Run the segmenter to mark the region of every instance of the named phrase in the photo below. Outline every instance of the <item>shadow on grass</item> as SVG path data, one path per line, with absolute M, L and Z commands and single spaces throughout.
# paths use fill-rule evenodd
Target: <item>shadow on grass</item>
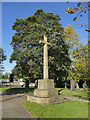
M 35 88 L 23 88 L 19 87 L 21 88 L 10 88 L 4 91 L 3 94 L 4 96 L 4 94 L 7 95 L 13 94 L 26 93 L 33 93 Z

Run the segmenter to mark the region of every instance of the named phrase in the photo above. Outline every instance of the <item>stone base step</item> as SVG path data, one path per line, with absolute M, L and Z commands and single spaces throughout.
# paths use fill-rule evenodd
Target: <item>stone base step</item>
M 61 103 L 67 101 L 67 99 L 63 96 L 59 95 L 50 97 L 45 98 L 47 97 L 40 97 L 34 96 L 32 93 L 31 95 L 27 95 L 27 100 L 33 102 L 34 102 L 44 105 L 54 104 Z

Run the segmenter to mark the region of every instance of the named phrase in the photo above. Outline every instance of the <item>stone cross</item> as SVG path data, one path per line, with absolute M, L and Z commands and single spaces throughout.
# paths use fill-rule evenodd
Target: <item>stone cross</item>
M 51 44 L 47 42 L 47 37 L 48 36 L 44 35 L 44 41 L 39 40 L 41 41 L 38 42 L 44 45 L 44 62 L 43 75 L 43 79 L 48 79 L 48 46 L 51 46 Z

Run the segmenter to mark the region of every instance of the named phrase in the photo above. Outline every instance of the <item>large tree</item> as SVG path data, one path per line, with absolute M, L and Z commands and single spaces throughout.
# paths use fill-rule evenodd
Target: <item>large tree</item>
M 69 47 L 69 51 L 70 57 L 72 61 L 71 66 L 68 66 L 67 76 L 65 85 L 67 84 L 67 80 L 75 80 L 76 79 L 73 72 L 72 67 L 73 65 L 74 67 L 73 59 L 74 61 L 73 52 L 78 46 L 79 48 L 79 46 L 81 43 L 79 37 L 79 36 L 76 32 L 73 26 L 69 26 L 71 25 L 69 23 L 66 27 L 65 25 L 64 32 L 66 38 L 65 39 Z M 70 83 L 72 83 L 71 81 Z M 66 87 L 67 86 L 65 86 L 65 87 Z
M 68 80 L 76 80 L 74 81 L 78 82 L 82 79 L 85 79 L 86 75 L 87 77 L 88 70 L 87 66 L 88 62 L 88 46 L 86 45 L 82 45 L 81 40 L 80 42 L 79 35 L 75 32 L 75 28 L 74 30 L 73 26 L 67 25 L 64 29 L 66 37 L 66 41 L 69 46 L 69 50 L 70 56 L 72 60 L 72 63 L 70 68 L 69 66 L 70 70 L 68 72 Z
M 82 45 L 78 48 L 75 48 L 77 49 L 73 51 L 73 55 L 74 59 L 73 61 L 74 65 L 74 70 L 77 75 L 79 75 L 77 77 L 78 83 L 80 79 L 81 80 L 86 81 L 86 78 L 88 78 L 88 45 Z M 88 81 L 87 80 L 87 82 L 88 82 Z
M 69 65 L 71 61 L 68 54 L 68 50 L 69 48 L 65 41 L 64 29 L 63 28 L 59 21 L 60 19 L 58 14 L 54 15 L 52 14 L 54 13 L 46 13 L 41 9 L 39 9 L 34 13 L 35 14 L 24 19 L 16 19 L 16 21 L 12 27 L 12 29 L 16 31 L 16 32 L 12 38 L 11 44 L 13 47 L 13 52 L 11 55 L 10 61 L 11 63 L 14 59 L 16 61 L 16 65 L 14 69 L 14 71 L 18 71 L 18 76 L 23 77 L 27 77 L 27 75 L 30 79 L 33 75 L 33 77 L 37 75 L 41 78 L 44 76 L 42 76 L 43 68 L 43 47 L 40 43 L 39 45 L 39 40 L 43 40 L 43 36 L 46 35 L 47 35 L 48 39 L 48 41 L 53 45 L 48 47 L 48 51 L 49 73 L 49 78 L 54 78 L 57 83 L 58 87 L 59 86 L 60 80 L 64 75 L 65 77 L 66 66 L 68 66 Z

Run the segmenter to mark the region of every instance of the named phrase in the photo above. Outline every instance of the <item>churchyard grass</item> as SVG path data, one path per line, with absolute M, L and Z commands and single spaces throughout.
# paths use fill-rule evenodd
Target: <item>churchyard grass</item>
M 10 87 L 12 88 L 8 87 L 3 87 L 1 88 L 0 89 L 1 90 L 3 91 L 1 92 L 5 92 L 18 93 L 33 93 L 34 89 L 35 88 L 24 88 L 20 87 L 16 88 L 17 87 Z
M 44 118 L 84 118 L 88 118 L 88 103 L 84 102 L 76 101 L 68 101 L 64 103 L 51 105 L 45 106 L 44 106 L 40 104 L 28 101 L 27 101 L 23 103 L 26 109 L 30 111 L 30 112 L 34 118 L 43 118 L 43 119 L 44 120 Z
M 62 90 L 61 89 L 60 94 L 62 94 L 66 96 L 79 97 L 77 98 L 89 99 L 90 97 L 90 91 L 83 91 L 83 89 L 81 89 L 77 91 L 72 91 L 67 89 L 61 88 Z
M 8 87 L 2 87 L 1 89 L 0 87 L 0 91 L 4 92 L 5 91 L 10 88 Z
M 82 89 L 78 91 L 73 91 L 63 88 L 58 88 L 58 90 L 62 89 L 60 92 L 60 94 L 62 94 L 66 96 L 79 97 L 77 98 L 89 99 L 90 97 L 90 91 L 83 91 L 83 89 Z M 1 89 L 4 93 L 4 91 L 11 92 L 24 93 L 33 93 L 34 89 L 35 88 L 28 88 L 26 89 L 21 87 L 15 88 L 17 87 L 10 87 L 12 88 L 8 87 L 4 87 L 0 88 L 0 91 Z
M 20 88 L 10 88 L 5 91 L 10 92 L 23 93 L 33 93 L 34 89 L 35 88 L 24 88 L 18 87 Z
M 20 81 L 14 81 L 14 83 L 12 84 L 16 85 L 20 85 Z

